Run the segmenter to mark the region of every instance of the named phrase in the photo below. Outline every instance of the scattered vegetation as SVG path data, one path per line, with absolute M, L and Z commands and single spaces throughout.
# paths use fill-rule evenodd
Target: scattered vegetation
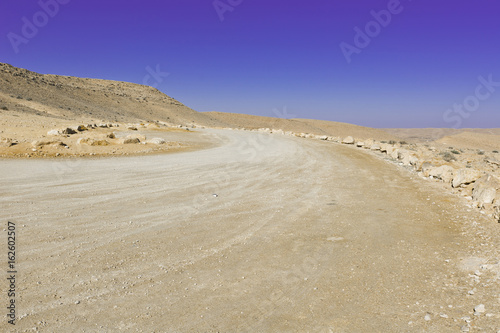
M 491 152 L 497 154 L 500 152 L 496 150 L 495 150 Z
M 452 150 L 451 153 L 459 155 L 457 154 L 460 154 L 460 152 L 456 150 Z
M 478 151 L 478 155 L 483 155 L 486 153 L 484 151 L 480 150 Z
M 2 110 L 6 110 L 7 112 L 8 108 L 5 106 L 1 107 Z
M 381 141 L 381 143 L 385 144 L 386 143 L 388 142 L 386 141 Z
M 395 142 L 397 141 L 391 140 L 390 139 L 389 144 L 393 145 L 397 143 Z
M 445 160 L 447 162 L 456 161 L 456 159 L 454 155 L 449 152 L 443 152 L 439 154 L 442 155 L 443 160 Z
M 27 101 L 32 101 L 32 99 L 33 98 L 29 97 L 28 96 Z
M 23 99 L 22 96 L 19 95 L 15 98 L 19 99 Z
M 400 141 L 399 143 L 402 145 L 406 145 L 408 143 L 405 141 Z

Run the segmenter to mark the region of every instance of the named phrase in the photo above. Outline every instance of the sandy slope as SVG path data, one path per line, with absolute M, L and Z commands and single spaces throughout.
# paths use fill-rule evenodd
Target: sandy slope
M 404 170 L 355 148 L 327 142 L 239 131 L 205 130 L 220 146 L 205 150 L 177 154 L 75 161 L 53 160 L 2 161 L 0 181 L 2 206 L 1 221 L 13 220 L 18 224 L 19 270 L 19 312 L 23 317 L 15 328 L 17 332 L 29 331 L 36 327 L 43 332 L 359 332 L 457 332 L 466 323 L 463 317 L 470 317 L 472 327 L 489 333 L 500 329 L 500 286 L 493 269 L 481 269 L 480 264 L 498 264 L 498 228 L 474 212 L 470 212 L 432 184 L 413 177 Z M 489 315 L 472 316 L 473 306 L 483 302 Z M 59 163 L 67 163 L 63 173 L 57 172 Z M 0 330 L 8 328 L 2 320 Z
M 385 128 L 384 131 L 405 140 L 412 142 L 430 142 L 439 140 L 445 137 L 454 137 L 464 132 L 482 135 L 495 135 L 499 137 L 491 139 L 496 140 L 500 137 L 500 128 L 480 129 L 461 129 L 439 128 L 402 128 L 398 129 L 392 128 Z M 478 142 L 480 146 L 474 147 L 480 149 L 486 149 L 481 147 L 481 142 Z M 499 124 L 491 124 L 495 126 Z M 457 143 L 461 145 L 461 142 Z
M 346 123 L 307 119 L 287 119 L 249 115 L 232 113 L 212 112 L 203 112 L 211 118 L 226 124 L 232 128 L 241 128 L 254 129 L 263 128 L 280 129 L 284 131 L 290 131 L 296 133 L 307 133 L 319 135 L 326 135 L 340 137 L 353 136 L 360 139 L 369 139 L 386 140 L 397 139 L 397 137 L 382 130 L 354 125 Z
M 489 150 L 493 150 L 500 151 L 500 135 L 477 133 L 466 131 L 455 135 L 446 136 L 436 141 L 439 143 L 460 148 L 476 149 Z

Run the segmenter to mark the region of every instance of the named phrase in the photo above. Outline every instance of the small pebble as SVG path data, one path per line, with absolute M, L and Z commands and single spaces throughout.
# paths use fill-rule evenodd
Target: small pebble
M 477 305 L 474 309 L 474 315 L 480 315 L 480 314 L 485 312 L 485 308 L 484 304 L 481 304 Z

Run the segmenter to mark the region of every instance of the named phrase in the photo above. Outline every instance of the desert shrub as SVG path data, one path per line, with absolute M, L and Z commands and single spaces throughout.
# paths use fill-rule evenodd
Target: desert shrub
M 396 141 L 392 140 L 391 139 L 388 143 L 392 145 L 396 144 Z
M 484 151 L 480 150 L 479 152 L 478 150 L 478 155 L 483 155 L 486 153 Z
M 2 110 L 7 110 L 9 109 L 5 106 L 1 107 Z
M 497 154 L 499 153 L 497 150 L 495 150 L 493 151 L 491 152 Z
M 456 159 L 454 155 L 449 152 L 444 152 L 439 154 L 442 155 L 443 160 L 445 160 L 447 162 L 455 161 Z
M 385 144 L 386 143 L 388 142 L 386 141 L 381 141 L 381 143 Z
M 408 143 L 405 141 L 400 141 L 399 143 L 402 145 L 406 145 Z
M 27 101 L 32 101 L 32 99 L 33 98 L 29 97 L 28 96 Z
M 460 154 L 460 152 L 456 150 L 452 150 L 451 153 L 456 154 Z
M 19 95 L 15 98 L 19 99 L 22 99 L 22 96 Z

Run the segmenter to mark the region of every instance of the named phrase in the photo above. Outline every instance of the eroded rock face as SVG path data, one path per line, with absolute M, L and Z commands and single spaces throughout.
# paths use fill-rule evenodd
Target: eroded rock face
M 79 128 L 83 128 L 87 129 L 84 127 L 80 127 L 84 125 L 80 125 L 73 128 L 67 127 L 69 128 L 62 129 L 60 130 L 54 129 L 47 132 L 47 135 L 51 136 L 64 135 L 69 135 L 76 134 L 79 129 Z M 83 132 L 83 129 L 82 130 Z
M 481 205 L 487 204 L 491 204 L 496 200 L 497 192 L 500 188 L 500 181 L 493 176 L 489 174 L 487 174 L 475 182 L 472 193 L 472 197 L 474 201 Z
M 38 148 L 49 145 L 60 146 L 65 146 L 65 144 L 59 140 L 37 140 L 32 142 L 32 146 L 35 148 Z
M 443 166 L 432 168 L 431 167 L 428 173 L 430 174 L 428 175 L 442 180 L 446 183 L 447 183 L 451 182 L 453 178 L 453 174 L 455 170 L 451 167 L 447 165 L 443 165 Z
M 429 177 L 430 175 L 429 173 L 432 168 L 434 168 L 434 167 L 431 163 L 427 162 L 424 162 L 421 167 L 421 170 L 424 177 Z
M 456 188 L 462 185 L 467 185 L 474 182 L 479 179 L 482 175 L 482 173 L 476 170 L 472 169 L 465 168 L 457 171 L 454 176 L 452 184 L 453 187 Z
M 500 205 L 495 207 L 494 206 L 494 211 L 493 215 L 494 219 L 496 219 L 500 224 Z
M 390 154 L 390 156 L 394 159 L 398 159 L 399 155 L 399 149 L 395 148 L 394 148 Z
M 13 145 L 14 143 L 12 139 L 8 138 L 0 138 L 0 147 L 9 147 Z
M 61 129 L 61 134 L 69 135 L 74 134 L 78 133 L 77 132 L 75 129 L 71 128 L 66 128 L 62 130 Z
M 140 142 L 139 138 L 125 138 L 120 140 L 120 143 L 125 144 L 136 144 L 140 143 Z
M 77 140 L 77 144 L 81 145 L 86 144 L 84 145 L 95 146 L 106 146 L 110 144 L 107 140 L 101 139 L 84 138 L 80 138 Z

